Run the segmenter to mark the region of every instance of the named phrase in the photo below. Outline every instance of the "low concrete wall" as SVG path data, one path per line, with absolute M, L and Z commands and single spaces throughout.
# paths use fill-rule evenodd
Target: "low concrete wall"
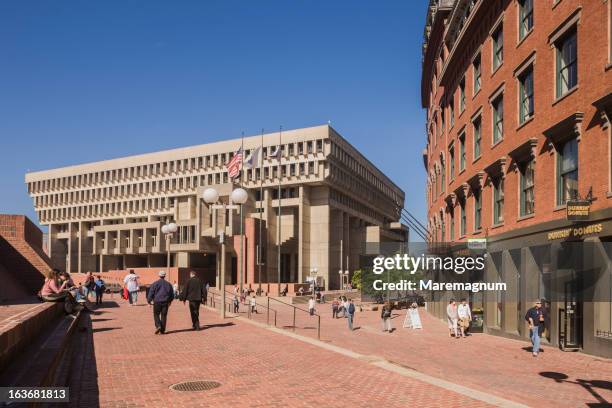
M 15 356 L 44 330 L 48 329 L 49 325 L 64 313 L 63 306 L 63 302 L 47 303 L 33 304 L 31 308 L 16 314 L 0 323 L 0 372 L 2 372 L 13 357 Z

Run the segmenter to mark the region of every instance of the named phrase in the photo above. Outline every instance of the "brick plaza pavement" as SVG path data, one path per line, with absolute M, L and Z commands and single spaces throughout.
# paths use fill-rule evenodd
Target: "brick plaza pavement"
M 564 352 L 555 347 L 543 345 L 544 351 L 537 359 L 531 356 L 530 343 L 483 334 L 475 334 L 465 339 L 449 338 L 447 324 L 419 309 L 424 328 L 420 330 L 402 329 L 406 310 L 394 311 L 392 322 L 395 329 L 392 334 L 382 333 L 379 311 L 365 311 L 356 313 L 355 324 L 359 329 L 347 336 L 346 319 L 331 319 L 331 303 L 317 305 L 317 311 L 322 317 L 321 338 L 324 342 L 334 344 L 367 355 L 379 356 L 393 363 L 416 370 L 422 373 L 496 395 L 531 406 L 544 407 L 583 407 L 610 406 L 612 402 L 612 360 L 594 357 L 580 353 Z
M 103 307 L 85 316 L 83 328 L 76 333 L 77 350 L 74 354 L 70 387 L 72 405 L 78 406 L 128 407 L 151 406 L 157 407 L 186 406 L 220 407 L 242 405 L 252 407 L 320 407 L 337 406 L 374 407 L 482 407 L 491 405 L 455 392 L 394 373 L 368 363 L 249 324 L 244 318 L 220 320 L 217 313 L 203 309 L 202 323 L 206 325 L 204 331 L 194 332 L 190 330 L 188 307 L 177 301 L 170 307 L 168 333 L 162 336 L 154 334 L 151 307 L 144 305 L 132 307 L 110 300 Z M 202 392 L 176 392 L 168 388 L 172 383 L 199 379 L 220 381 L 222 387 Z

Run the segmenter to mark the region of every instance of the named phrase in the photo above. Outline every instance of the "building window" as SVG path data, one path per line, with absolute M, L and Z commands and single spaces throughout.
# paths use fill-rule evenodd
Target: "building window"
M 454 150 L 454 146 L 451 146 L 449 150 L 449 154 L 450 176 L 450 180 L 453 180 L 455 175 L 455 161 Z
M 463 78 L 460 83 L 460 87 L 459 85 L 460 91 L 460 112 L 463 112 L 465 109 L 465 78 Z
M 478 93 L 481 88 L 481 57 L 479 53 L 474 60 L 473 63 L 473 72 L 474 78 L 473 91 L 474 95 Z
M 520 216 L 526 216 L 534 213 L 535 206 L 534 187 L 534 176 L 535 164 L 534 160 L 531 160 L 525 164 L 520 174 Z
M 504 219 L 503 213 L 504 205 L 504 178 L 500 177 L 493 182 L 494 192 L 494 201 L 493 224 L 499 224 L 503 223 Z
M 441 238 L 440 240 L 441 242 L 445 242 L 445 233 L 446 233 L 445 229 L 445 225 L 444 216 L 442 212 L 440 216 L 441 224 Z
M 465 199 L 463 199 L 460 203 L 460 214 L 461 218 L 460 223 L 460 236 L 465 236 L 466 232 L 466 218 Z
M 482 190 L 480 189 L 476 189 L 478 190 L 474 190 L 474 230 L 478 232 L 481 228 L 481 224 L 482 202 Z
M 480 117 L 473 121 L 473 126 L 474 148 L 474 160 L 475 160 L 480 157 L 481 153 L 481 121 Z
M 446 172 L 445 166 L 444 159 L 441 155 L 440 159 L 441 165 L 441 192 L 444 193 L 445 191 L 445 170 Z
M 522 124 L 532 117 L 534 112 L 534 100 L 533 67 L 530 67 L 519 76 L 519 123 Z
M 564 143 L 562 147 L 558 151 L 557 163 L 558 167 L 557 178 L 557 205 L 563 205 L 569 200 L 577 198 L 578 192 L 578 146 L 577 139 L 575 138 Z
M 451 208 L 450 211 L 450 241 L 453 241 L 455 237 L 454 234 L 455 228 L 454 209 L 455 208 Z
M 498 96 L 492 103 L 493 111 L 493 145 L 500 141 L 503 137 L 503 95 Z
M 440 128 L 439 128 L 442 133 L 444 133 L 446 129 L 445 128 L 445 115 L 446 111 L 444 106 L 442 106 L 441 109 L 441 114 L 440 118 L 441 122 L 440 124 Z
M 493 50 L 493 70 L 496 70 L 503 62 L 503 26 L 498 27 L 492 36 Z
M 533 26 L 533 0 L 519 0 L 519 40 L 522 40 L 532 30 Z
M 450 117 L 449 119 L 450 127 L 451 129 L 454 125 L 454 97 L 451 97 L 449 103 L 449 113 Z
M 577 65 L 577 41 L 576 32 L 575 30 L 556 43 L 556 94 L 557 98 L 562 96 L 577 85 L 578 78 Z
M 460 137 L 459 139 L 460 143 L 460 171 L 462 171 L 465 169 L 466 161 L 465 140 L 465 134 L 463 133 Z

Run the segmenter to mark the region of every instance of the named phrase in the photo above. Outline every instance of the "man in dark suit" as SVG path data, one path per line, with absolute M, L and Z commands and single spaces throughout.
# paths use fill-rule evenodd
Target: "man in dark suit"
M 149 304 L 153 303 L 154 320 L 156 328 L 155 334 L 164 334 L 166 329 L 166 322 L 168 309 L 174 297 L 174 291 L 172 285 L 165 280 L 166 275 L 166 271 L 160 271 L 159 276 L 160 278 L 151 285 L 147 294 L 147 300 Z
M 201 303 L 206 302 L 207 294 L 206 287 L 196 275 L 195 271 L 190 271 L 190 278 L 180 296 L 182 302 L 189 301 L 189 306 L 192 323 L 193 330 L 200 330 L 199 313 Z

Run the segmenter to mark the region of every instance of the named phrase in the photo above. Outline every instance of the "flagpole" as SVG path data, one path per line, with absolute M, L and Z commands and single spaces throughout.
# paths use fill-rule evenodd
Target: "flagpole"
M 243 231 L 243 204 L 240 204 L 240 261 L 240 272 L 239 276 L 240 284 L 240 293 L 242 296 L 243 288 L 244 274 L 243 251 L 244 242 Z M 241 137 L 241 152 L 242 156 L 241 163 L 241 167 L 239 179 L 239 185 L 241 189 L 243 185 L 243 177 L 244 153 L 244 132 L 242 132 Z
M 260 192 L 259 196 L 260 206 L 258 210 L 259 218 L 259 233 L 258 260 L 258 282 L 259 292 L 261 295 L 261 278 L 262 256 L 262 228 L 263 206 L 263 148 L 264 130 L 262 127 L 261 136 L 261 143 L 259 155 L 261 155 L 258 158 L 260 166 Z
M 281 287 L 281 211 L 282 207 L 281 188 L 282 171 L 281 171 L 282 148 L 282 126 L 280 126 L 279 135 L 279 144 L 278 148 L 281 149 L 279 152 L 278 163 L 278 177 L 278 202 L 277 225 L 277 258 L 278 292 L 278 296 L 280 296 L 281 290 L 280 285 Z

